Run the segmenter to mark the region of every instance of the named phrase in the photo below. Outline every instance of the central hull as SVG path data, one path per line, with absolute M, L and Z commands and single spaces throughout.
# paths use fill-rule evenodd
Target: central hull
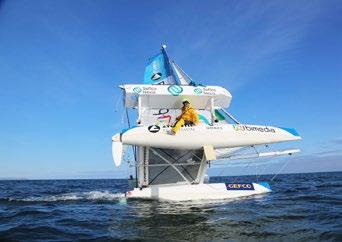
M 215 183 L 207 184 L 185 185 L 168 185 L 150 186 L 142 189 L 136 188 L 133 190 L 126 193 L 126 198 L 156 199 L 159 200 L 177 201 L 198 200 L 214 200 L 231 199 L 266 193 L 271 192 L 271 190 L 268 183 Z

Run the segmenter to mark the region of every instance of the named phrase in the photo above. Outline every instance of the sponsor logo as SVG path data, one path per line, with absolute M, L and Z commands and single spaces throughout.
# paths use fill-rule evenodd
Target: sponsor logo
M 214 88 L 205 87 L 204 89 L 203 87 L 203 94 L 208 95 L 215 95 L 216 93 L 216 89 Z
M 186 131 L 194 131 L 196 130 L 192 127 L 188 127 L 184 126 L 186 127 L 181 127 L 180 131 L 183 131 L 181 132 Z
M 276 132 L 273 128 L 263 127 L 254 126 L 240 125 L 233 125 L 234 130 L 237 131 L 251 131 L 266 132 L 270 132 L 274 133 Z
M 133 87 L 133 92 L 137 93 L 138 94 L 143 90 L 139 87 L 135 87 L 134 89 Z
M 144 94 L 155 94 L 157 89 L 158 88 L 154 87 L 148 86 L 150 87 L 143 87 L 142 92 Z
M 151 79 L 155 81 L 156 80 L 160 79 L 162 75 L 162 74 L 158 72 L 159 73 L 154 73 L 151 78 Z
M 227 191 L 228 190 L 255 190 L 253 184 L 251 183 L 225 183 Z
M 194 93 L 198 95 L 202 94 L 202 90 L 199 88 L 195 88 L 194 91 Z
M 152 86 L 145 86 L 139 87 L 141 86 L 135 86 L 132 90 L 134 93 L 139 94 L 155 94 L 157 90 L 157 88 Z
M 199 115 L 199 119 L 200 121 L 206 123 L 204 124 L 210 125 L 209 121 L 208 120 L 204 115 L 200 114 Z
M 173 95 L 173 96 L 177 96 L 183 92 L 183 88 L 181 86 L 175 85 L 171 85 L 173 86 L 169 86 L 168 89 L 169 93 Z
M 215 130 L 222 130 L 223 128 L 224 127 L 216 126 L 207 126 L 206 129 Z
M 160 129 L 161 128 L 157 125 L 152 125 L 148 127 L 149 132 L 153 133 L 157 133 Z
M 163 116 L 159 116 L 157 119 L 157 124 L 170 124 L 171 120 L 172 117 L 169 115 L 161 115 Z
M 169 109 L 160 109 L 159 108 L 158 113 L 153 113 L 153 115 L 164 115 L 168 113 L 169 113 Z

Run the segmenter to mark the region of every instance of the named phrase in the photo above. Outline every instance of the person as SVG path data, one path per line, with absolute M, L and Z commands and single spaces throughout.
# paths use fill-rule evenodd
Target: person
M 172 127 L 171 134 L 174 135 L 175 135 L 183 125 L 197 125 L 199 122 L 199 117 L 197 111 L 193 108 L 188 100 L 184 100 L 183 102 L 182 113 L 176 119 L 177 121 L 173 128 Z

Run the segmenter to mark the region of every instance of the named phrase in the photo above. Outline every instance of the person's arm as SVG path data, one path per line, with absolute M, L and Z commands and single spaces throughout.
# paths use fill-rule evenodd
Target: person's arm
M 175 120 L 179 120 L 182 116 L 184 111 L 182 107 L 181 112 L 181 114 L 175 118 L 177 119 Z
M 176 120 L 179 120 L 181 118 L 182 114 L 182 112 L 180 115 L 176 117 Z

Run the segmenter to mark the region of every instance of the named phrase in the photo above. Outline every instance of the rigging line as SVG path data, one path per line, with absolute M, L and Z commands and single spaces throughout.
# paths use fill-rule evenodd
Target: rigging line
M 161 150 L 161 151 L 176 162 L 172 163 L 172 164 L 176 165 L 176 164 L 181 166 L 183 169 L 189 176 L 192 180 L 193 182 L 194 180 L 194 179 L 184 167 L 183 165 L 178 162 L 178 161 L 186 155 L 190 153 L 188 152 L 186 153 L 180 157 L 179 157 L 176 159 L 166 152 L 167 151 Z
M 136 163 L 136 151 L 137 149 L 135 148 L 137 147 L 132 145 L 131 147 L 132 149 L 134 160 Z
M 136 156 L 136 148 L 135 146 L 131 146 L 132 151 L 134 160 L 134 164 L 131 164 L 131 159 L 129 162 L 129 166 L 132 167 L 134 166 L 135 173 L 136 183 L 136 187 L 138 187 L 137 178 L 138 174 L 137 167 L 136 165 L 133 165 L 137 163 Z
M 223 166 L 230 167 L 229 164 L 225 163 L 221 163 L 216 162 L 212 163 L 213 168 L 214 167 L 219 166 Z
M 113 111 L 117 112 L 118 110 L 119 103 L 121 99 L 121 96 L 119 96 L 116 101 L 115 106 L 115 110 Z
M 255 151 L 258 156 L 260 154 L 254 145 L 251 146 Z
M 167 153 L 165 151 L 161 150 L 163 152 L 167 154 L 165 155 L 167 155 L 172 159 L 174 160 L 177 165 L 177 162 L 179 166 L 180 165 L 183 169 L 189 176 L 192 180 L 192 181 L 196 181 L 195 180 L 187 170 L 188 169 L 184 169 L 186 168 L 180 163 L 178 161 L 185 156 L 190 153 L 191 154 L 193 155 L 193 151 L 192 153 L 191 151 L 186 153 L 180 157 L 178 158 L 177 159 L 177 160 Z
M 127 108 L 126 105 L 125 99 L 126 95 L 125 92 L 122 92 L 122 96 L 121 94 L 122 99 L 122 103 L 123 107 L 122 112 L 121 124 L 124 124 L 125 122 L 125 108 Z
M 264 174 L 264 172 L 267 168 L 267 163 L 264 163 L 264 167 L 260 172 L 258 176 L 259 179 L 262 174 L 263 172 Z M 266 162 L 270 161 L 272 159 L 269 158 L 265 160 L 267 161 Z M 273 151 L 272 149 L 271 151 Z
M 274 175 L 270 181 L 272 182 L 276 177 L 277 176 L 278 176 L 281 171 L 286 167 L 289 162 L 289 161 L 288 159 L 285 163 L 277 173 L 277 174 Z
M 145 165 L 139 164 L 141 165 L 132 165 L 132 167 L 159 167 L 170 166 L 172 165 L 166 164 L 153 164 Z M 198 166 L 200 165 L 199 161 L 198 163 L 172 163 L 173 166 Z
M 125 111 L 123 108 L 121 118 L 121 125 L 124 125 L 125 121 Z
M 135 169 L 135 187 L 138 188 L 138 172 L 136 166 Z
M 257 181 L 259 179 L 263 171 L 264 172 L 266 170 L 267 166 L 265 165 L 266 166 L 262 169 L 257 177 Z M 268 144 L 266 144 L 264 145 L 266 149 L 271 150 L 269 151 L 274 152 L 273 149 L 272 150 Z
M 256 163 L 255 166 L 255 174 L 257 182 L 258 182 L 258 175 L 257 177 L 258 173 L 258 163 Z M 254 145 L 252 146 L 255 151 L 258 157 L 260 155 L 258 151 Z
M 129 116 L 127 107 L 126 106 L 125 111 L 128 125 L 129 128 L 131 128 L 131 126 Z
M 249 149 L 253 146 L 243 146 L 240 148 L 236 148 L 238 149 L 234 150 L 230 153 L 229 154 L 230 156 L 235 154 L 239 152 L 241 152 Z
M 190 81 L 193 82 L 192 78 L 176 63 L 175 62 L 174 60 L 173 62 L 175 65 L 176 66 L 185 74 L 187 78 L 189 78 Z
M 260 171 L 258 177 L 257 175 L 257 180 L 261 177 L 262 173 L 266 170 L 267 166 L 265 165 L 264 164 L 264 168 Z
M 129 179 L 130 175 L 132 175 L 131 169 L 129 167 L 127 170 L 127 176 Z
M 198 157 L 195 152 L 192 152 L 192 155 L 200 161 L 203 159 L 199 157 Z M 196 161 L 195 160 L 195 162 L 196 162 Z
M 170 157 L 177 162 L 182 158 L 190 153 L 197 158 L 198 158 L 199 162 L 200 161 L 203 159 L 199 157 L 194 153 L 196 152 L 192 151 L 186 152 L 180 156 L 176 158 L 173 157 L 164 150 L 162 150 L 163 152 L 164 153 L 168 155 Z M 193 162 L 195 163 L 198 161 Z
M 151 180 L 148 184 L 149 185 L 151 185 L 162 173 L 170 167 L 171 166 L 168 166 L 165 168 Z
M 226 165 L 223 169 L 221 169 L 220 173 L 217 175 L 219 176 L 223 175 L 222 174 L 229 166 Z
M 189 184 L 191 184 L 191 183 L 177 168 L 170 162 L 156 151 L 155 149 L 151 148 L 149 149 L 156 155 L 167 163 L 171 165 L 172 167 L 184 180 L 185 181 Z
M 245 169 L 249 166 L 249 165 L 253 163 L 253 161 L 249 162 L 245 167 L 242 168 Z M 234 184 L 240 176 L 237 176 L 233 181 Z
M 136 179 L 137 177 L 137 168 L 135 166 L 133 161 L 132 160 L 132 153 L 129 153 L 127 150 L 127 154 L 128 158 L 127 157 L 129 167 L 131 172 L 130 176 L 131 174 L 132 176 L 134 172 L 136 175 Z M 128 151 L 128 148 L 127 149 Z M 133 153 L 134 155 L 134 152 Z
M 256 179 L 258 183 L 258 175 L 257 177 L 258 173 L 258 166 L 257 162 L 255 166 L 256 168 Z
M 226 165 L 223 169 L 222 168 L 218 176 L 221 176 L 222 174 L 229 166 L 227 166 L 227 164 L 220 164 L 222 165 Z M 218 163 L 217 165 L 219 165 Z M 232 153 L 233 153 L 233 152 L 232 151 Z M 215 165 L 216 165 L 216 164 L 215 163 Z
M 178 163 L 179 160 L 186 155 L 186 154 L 182 156 L 178 159 L 177 160 L 167 153 L 165 152 L 166 151 L 160 150 L 168 156 L 176 162 L 174 163 Z M 183 169 L 188 175 L 192 180 L 193 183 L 195 180 L 187 170 L 188 169 L 185 169 L 183 165 L 180 165 Z
M 227 111 L 223 108 L 219 109 L 221 110 L 232 120 L 237 124 L 240 124 L 240 122 Z
M 220 160 L 229 159 L 233 156 L 237 154 L 238 156 L 237 152 L 238 153 L 249 149 L 254 146 L 244 146 L 242 147 L 237 149 L 230 152 L 229 154 L 225 155 L 223 154 L 221 159 L 220 157 Z M 222 148 L 221 151 L 222 150 L 226 149 L 227 148 Z M 216 150 L 221 150 L 219 149 Z M 231 149 L 230 147 L 229 149 Z
M 178 157 L 177 158 L 177 159 L 173 157 L 168 153 L 164 150 L 161 150 L 162 152 L 166 154 L 170 157 L 177 162 L 179 160 L 188 154 L 190 153 L 188 152 L 187 152 Z
M 256 163 L 255 168 L 256 168 L 256 172 L 255 172 L 257 183 L 258 181 L 258 175 L 257 177 L 258 173 L 258 163 Z M 252 146 L 256 153 L 259 158 L 260 154 L 254 145 Z

